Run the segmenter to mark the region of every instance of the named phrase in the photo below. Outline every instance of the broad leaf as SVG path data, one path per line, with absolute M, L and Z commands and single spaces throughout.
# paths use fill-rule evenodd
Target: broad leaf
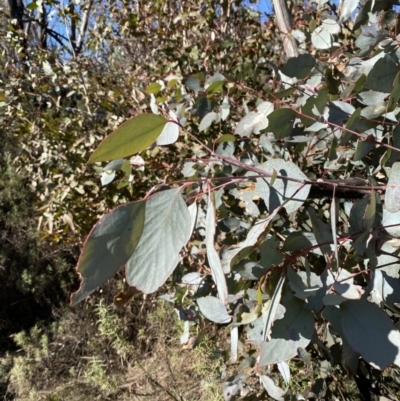
M 268 119 L 264 113 L 260 112 L 255 112 L 253 111 L 248 114 L 240 121 L 235 130 L 235 134 L 239 135 L 240 137 L 249 136 L 253 133 L 258 134 L 262 130 L 268 127 Z
M 352 348 L 357 352 L 371 365 L 377 369 L 384 369 L 393 363 L 400 366 L 400 333 L 396 328 L 386 313 L 377 306 L 364 299 L 355 301 L 348 301 L 341 304 L 341 328 L 344 336 Z
M 199 298 L 198 297 L 197 302 L 201 312 L 206 318 L 216 323 L 224 324 L 225 323 L 229 323 L 232 317 L 228 313 L 226 308 L 221 302 L 218 298 L 211 296 Z
M 386 55 L 379 59 L 374 66 L 368 75 L 366 83 L 366 87 L 373 90 L 381 92 L 392 93 L 394 81 L 396 77 L 400 70 L 399 63 L 390 55 Z
M 272 132 L 276 138 L 284 138 L 290 136 L 293 130 L 293 126 L 295 115 L 296 117 L 296 112 L 291 109 L 287 108 L 281 108 L 271 113 L 268 117 L 269 124 L 268 125 L 268 131 Z
M 307 77 L 315 66 L 316 62 L 315 58 L 309 54 L 303 54 L 296 57 L 290 58 L 287 63 L 283 66 L 282 71 L 285 75 L 292 78 L 295 77 L 299 79 L 303 79 Z
M 144 228 L 146 201 L 139 201 L 118 207 L 105 216 L 94 226 L 85 243 L 78 263 L 77 270 L 83 280 L 79 289 L 76 293 L 72 294 L 71 303 L 74 305 L 82 300 L 115 274 L 128 260 L 131 256 L 139 242 Z
M 186 244 L 190 237 L 192 224 L 188 209 L 181 195 L 180 188 L 158 192 L 146 201 L 145 219 L 143 233 L 135 251 L 127 263 L 126 268 L 126 277 L 129 285 L 136 287 L 145 293 L 153 293 L 162 285 L 172 273 L 179 261 L 179 253 Z
M 92 163 L 117 159 L 127 157 L 144 150 L 154 143 L 161 133 L 167 121 L 165 118 L 154 114 L 142 114 L 132 118 L 124 123 L 116 130 L 107 137 L 98 147 L 89 159 L 88 163 Z
M 234 247 L 230 248 L 231 249 L 222 248 L 221 253 L 221 258 L 223 270 L 225 273 L 229 273 L 231 269 L 231 265 L 232 259 L 238 255 L 241 251 L 249 247 L 254 246 L 262 235 L 266 235 L 269 231 L 270 225 L 278 210 L 275 210 L 268 218 L 258 221 L 252 228 L 248 233 L 245 240 Z
M 280 320 L 276 320 L 272 329 L 271 336 L 271 340 L 262 344 L 260 359 L 260 366 L 273 364 L 288 360 L 297 355 L 297 348 L 306 348 L 310 342 L 314 331 L 314 318 L 312 312 L 303 308 L 303 302 L 297 299 L 289 293 L 282 299 L 282 303 L 286 310 L 285 316 Z
M 295 211 L 302 206 L 305 201 L 308 197 L 310 189 L 310 185 L 304 185 L 301 183 L 277 177 L 272 187 L 269 183 L 270 179 L 268 178 L 257 178 L 257 185 L 254 194 L 259 196 L 264 199 L 266 205 L 270 213 L 278 207 L 283 206 L 288 213 Z M 258 166 L 258 167 L 273 176 L 275 170 L 279 176 L 302 180 L 306 180 L 307 178 L 303 172 L 294 163 L 280 159 L 272 159 L 268 161 Z
M 215 112 L 210 112 L 205 115 L 201 121 L 199 127 L 199 132 L 201 132 L 209 128 L 213 122 L 218 122 L 220 118 L 219 114 Z
M 333 37 L 330 33 L 325 30 L 323 26 L 321 26 L 314 30 L 311 36 L 312 44 L 316 47 L 314 48 L 322 50 L 324 49 L 328 49 L 332 47 L 333 43 Z

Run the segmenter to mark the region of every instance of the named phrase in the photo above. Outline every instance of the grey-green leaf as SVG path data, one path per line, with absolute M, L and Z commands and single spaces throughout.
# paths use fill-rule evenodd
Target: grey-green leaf
M 197 298 L 197 302 L 201 312 L 203 313 L 206 318 L 216 323 L 224 324 L 225 323 L 229 323 L 231 320 L 231 316 L 229 315 L 225 306 L 218 298 L 211 296 L 205 296 L 207 297 Z
M 269 183 L 270 179 L 268 178 L 257 178 L 257 185 L 254 194 L 263 198 L 269 211 L 271 212 L 278 207 L 282 205 L 284 206 L 288 213 L 296 211 L 305 201 L 308 197 L 310 189 L 310 185 L 304 185 L 300 182 L 292 181 L 282 178 L 277 177 L 272 187 Z M 259 168 L 272 175 L 276 169 L 278 176 L 301 180 L 307 180 L 306 175 L 300 170 L 298 166 L 291 162 L 280 159 L 272 159 L 260 165 Z
M 179 253 L 186 244 L 189 239 L 191 232 L 191 220 L 188 209 L 181 195 L 180 188 L 158 192 L 146 201 L 145 219 L 143 233 L 139 243 L 135 251 L 128 261 L 126 268 L 126 276 L 128 284 L 135 287 L 146 293 L 151 293 L 155 291 L 162 285 L 172 273 L 179 261 Z
M 393 56 L 387 54 L 378 60 L 368 75 L 366 82 L 366 87 L 372 90 L 388 93 L 392 93 L 394 81 L 397 74 L 400 70 L 400 66 Z
M 297 348 L 306 348 L 310 342 L 314 331 L 314 320 L 312 312 L 303 308 L 304 303 L 289 293 L 282 299 L 282 303 L 286 310 L 285 316 L 282 319 L 275 321 L 271 334 L 271 340 L 262 344 L 260 359 L 260 366 L 269 365 L 288 360 L 297 355 Z
M 101 218 L 99 222 L 94 226 L 85 243 L 78 264 L 77 269 L 83 280 L 82 284 L 78 291 L 72 294 L 71 301 L 73 306 L 82 300 L 115 274 L 128 260 L 131 256 L 139 242 L 144 228 L 146 201 L 140 201 L 138 202 L 130 203 L 117 207 L 108 214 Z
M 302 54 L 298 56 L 290 58 L 287 63 L 283 66 L 282 71 L 285 75 L 292 78 L 295 77 L 299 79 L 303 79 L 307 77 L 315 66 L 316 62 L 315 58 L 309 54 Z
M 341 328 L 344 336 L 352 348 L 357 352 L 371 365 L 377 369 L 384 369 L 393 363 L 400 366 L 400 333 L 396 328 L 386 313 L 376 305 L 371 303 L 364 299 L 353 301 L 348 301 L 341 304 Z

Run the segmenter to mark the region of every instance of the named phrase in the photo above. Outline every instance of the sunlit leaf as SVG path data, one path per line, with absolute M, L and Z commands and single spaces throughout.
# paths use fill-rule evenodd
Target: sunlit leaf
M 135 287 L 146 293 L 153 293 L 163 284 L 172 273 L 179 261 L 179 253 L 189 239 L 192 224 L 187 207 L 178 188 L 159 192 L 154 195 L 146 201 L 145 218 L 143 232 L 139 242 L 135 250 L 126 265 L 126 276 L 128 284 Z
M 226 308 L 222 302 L 218 298 L 211 296 L 199 298 L 198 297 L 197 302 L 201 312 L 203 313 L 206 318 L 216 323 L 220 323 L 222 324 L 230 322 L 231 317 L 228 313 Z
M 112 133 L 102 142 L 91 156 L 88 163 L 93 163 L 103 161 L 113 160 L 130 156 L 145 149 L 155 142 L 157 138 L 161 133 L 167 121 L 164 117 L 152 114 L 142 114 L 132 118 L 124 123 L 116 130 Z
M 377 369 L 382 370 L 393 363 L 400 366 L 400 333 L 396 328 L 386 313 L 376 305 L 364 299 L 355 301 L 349 301 L 342 303 L 340 307 L 341 313 L 341 328 L 344 336 L 352 348 L 356 351 L 370 364 Z

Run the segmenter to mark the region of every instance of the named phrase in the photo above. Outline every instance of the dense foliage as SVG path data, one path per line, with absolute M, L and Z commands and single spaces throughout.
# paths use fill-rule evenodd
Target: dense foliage
M 399 302 L 398 227 L 399 143 L 397 123 L 400 77 L 397 16 L 390 2 L 345 1 L 342 11 L 325 1 L 293 6 L 293 36 L 298 44 L 299 57 L 284 60 L 273 19 L 260 26 L 258 14 L 231 2 L 156 2 L 150 5 L 90 2 L 80 10 L 59 10 L 59 18 L 83 26 L 84 42 L 47 38 L 46 45 L 27 39 L 14 24 L 3 36 L 7 38 L 2 63 L 7 74 L 2 80 L 1 119 L 10 141 L 2 167 L 17 170 L 31 192 L 44 242 L 72 247 L 79 243 L 97 219 L 101 218 L 88 235 L 77 267 L 83 282 L 71 300 L 76 305 L 125 266 L 127 287 L 113 298 L 120 308 L 139 290 L 149 294 L 163 288 L 163 299 L 173 303 L 183 323 L 181 342 L 190 349 L 200 342 L 209 321 L 224 325 L 229 332 L 231 355 L 224 358 L 228 374 L 223 385 L 223 398 L 264 399 L 263 390 L 276 400 L 289 396 L 327 399 L 352 392 L 336 377 L 353 376 L 367 399 L 375 392 L 390 395 L 392 391 L 382 384 L 397 369 L 400 338 L 397 327 Z M 312 389 L 299 388 L 298 377 L 308 373 L 312 379 Z M 15 341 L 29 353 L 30 341 L 22 335 Z M 117 343 L 125 355 L 133 355 L 125 340 Z M 118 385 L 111 383 L 106 395 L 118 395 Z M 66 271 L 60 282 L 72 288 Z M 41 336 L 39 328 L 31 332 L 32 341 Z M 51 336 L 59 339 L 61 330 L 52 329 Z M 13 392 L 19 389 L 11 373 Z M 31 13 L 39 13 L 40 7 L 30 6 Z M 12 63 L 4 55 L 15 54 Z M 11 266 L 14 278 L 19 267 Z M 23 279 L 21 288 L 31 281 Z

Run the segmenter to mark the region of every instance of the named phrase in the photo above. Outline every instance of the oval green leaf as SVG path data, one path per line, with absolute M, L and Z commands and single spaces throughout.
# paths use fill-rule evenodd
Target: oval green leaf
M 98 147 L 89 159 L 88 163 L 93 163 L 97 162 L 113 160 L 126 157 L 142 151 L 151 145 L 160 135 L 167 121 L 164 117 L 152 114 L 142 114 L 132 118 L 124 123 L 116 130 L 107 137 Z

